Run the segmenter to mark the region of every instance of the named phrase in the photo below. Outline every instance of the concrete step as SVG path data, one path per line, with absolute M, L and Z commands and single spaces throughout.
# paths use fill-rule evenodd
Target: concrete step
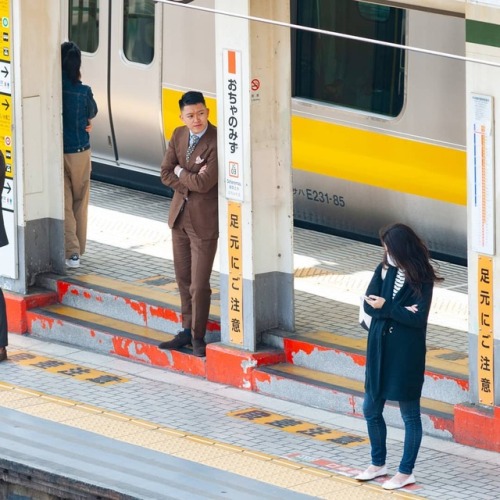
M 65 278 L 46 275 L 42 284 L 57 292 L 60 303 L 28 311 L 29 332 L 42 338 L 68 343 L 166 368 L 203 377 L 207 376 L 207 361 L 216 351 L 207 350 L 207 358 L 195 358 L 189 349 L 166 351 L 158 349 L 157 344 L 170 338 L 181 326 L 180 301 L 175 283 L 134 283 L 93 275 Z M 263 335 L 264 343 L 278 349 L 281 359 L 268 358 L 268 366 L 258 366 L 246 373 L 244 386 L 277 397 L 325 409 L 361 416 L 366 358 L 366 339 L 356 339 L 323 330 L 302 335 L 295 335 L 284 332 L 268 332 Z M 466 355 L 443 349 L 429 348 L 423 398 L 424 429 L 427 434 L 448 438 L 453 437 L 453 405 L 468 400 L 468 371 Z M 207 340 L 211 344 L 220 340 L 220 307 L 216 300 L 212 308 Z M 389 425 L 402 425 L 398 408 L 389 406 L 387 412 Z M 221 370 L 220 359 L 217 363 L 208 371 Z M 208 378 L 218 380 L 218 374 L 213 372 Z M 225 351 L 222 345 L 219 353 Z
M 146 326 L 138 325 L 99 314 L 60 304 L 56 304 L 27 311 L 27 323 L 28 333 L 44 340 L 61 342 L 99 352 L 123 357 L 151 365 L 202 377 L 206 376 L 205 358 L 200 358 L 193 355 L 191 346 L 177 350 L 162 350 L 157 347 L 158 343 L 173 338 L 173 335 Z
M 86 275 L 75 278 L 62 278 L 56 275 L 44 275 L 38 280 L 39 284 L 57 292 L 60 303 L 65 305 L 128 322 L 137 325 L 147 326 L 153 329 L 174 334 L 182 328 L 179 293 L 175 282 L 163 282 L 153 285 L 149 282 L 131 282 L 95 275 Z M 220 340 L 220 309 L 218 301 L 214 299 L 207 328 L 207 334 L 206 338 L 208 342 L 215 342 Z
M 364 395 L 364 383 L 350 378 L 290 364 L 284 363 L 256 368 L 253 373 L 254 389 L 258 392 L 274 397 L 334 412 L 362 418 L 362 406 Z M 445 439 L 452 439 L 454 434 L 454 405 L 428 398 L 421 398 L 422 421 L 424 434 Z M 384 412 L 384 417 L 388 425 L 401 428 L 403 424 L 397 403 L 387 402 Z
M 280 345 L 284 350 L 287 362 L 293 365 L 336 375 L 348 377 L 358 381 L 364 381 L 366 361 L 366 338 L 359 339 L 324 331 L 319 331 L 301 335 L 292 335 L 273 340 L 269 338 L 271 334 L 266 334 L 266 340 L 272 345 Z M 468 358 L 466 354 L 445 349 L 428 346 L 423 396 L 451 404 L 463 403 L 468 400 L 468 393 L 469 385 Z

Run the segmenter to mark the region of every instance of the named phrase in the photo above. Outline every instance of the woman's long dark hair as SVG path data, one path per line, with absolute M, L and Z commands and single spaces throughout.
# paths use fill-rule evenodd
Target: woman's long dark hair
M 443 281 L 443 278 L 438 276 L 432 264 L 428 248 L 421 238 L 420 239 L 411 227 L 401 223 L 396 223 L 385 227 L 380 230 L 379 234 L 381 241 L 385 246 L 387 250 L 384 254 L 384 265 L 388 266 L 387 257 L 387 252 L 391 255 L 397 266 L 405 271 L 405 278 L 416 293 L 420 294 L 423 283 L 432 283 L 438 281 Z
M 65 71 L 68 77 L 73 84 L 76 84 L 81 78 L 81 74 L 80 70 L 81 66 L 81 52 L 78 46 L 73 42 L 64 42 L 61 46 L 61 58 L 62 70 Z

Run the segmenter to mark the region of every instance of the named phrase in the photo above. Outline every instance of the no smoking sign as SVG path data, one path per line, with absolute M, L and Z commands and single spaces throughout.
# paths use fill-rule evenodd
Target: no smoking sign
M 252 79 L 251 84 L 251 90 L 254 92 L 258 90 L 259 90 L 260 86 L 260 80 L 255 78 L 256 79 Z

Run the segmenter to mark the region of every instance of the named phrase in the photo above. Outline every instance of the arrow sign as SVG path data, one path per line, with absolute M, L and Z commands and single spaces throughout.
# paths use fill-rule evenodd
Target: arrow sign
M 6 79 L 8 77 L 9 73 L 8 67 L 4 66 L 1 71 L 1 74 L 2 72 L 4 78 Z
M 7 100 L 3 100 L 5 101 L 0 104 L 5 108 L 5 112 L 6 111 L 9 109 L 10 105 L 8 101 Z
M 10 183 L 9 182 L 5 182 L 4 189 L 6 192 L 7 190 L 7 194 L 11 194 L 10 193 L 12 189 L 12 187 Z

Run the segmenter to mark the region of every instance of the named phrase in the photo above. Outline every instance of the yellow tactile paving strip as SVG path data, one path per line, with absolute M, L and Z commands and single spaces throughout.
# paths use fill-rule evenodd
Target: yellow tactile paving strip
M 5 407 L 62 424 L 89 431 L 114 439 L 178 457 L 261 481 L 270 484 L 319 498 L 334 500 L 377 499 L 384 495 L 390 495 L 394 498 L 418 499 L 422 497 L 403 491 L 386 492 L 378 486 L 367 483 L 360 483 L 352 479 L 269 455 L 226 444 L 199 436 L 167 428 L 154 423 L 133 418 L 90 405 L 48 395 L 40 392 L 6 383 L 0 381 L 0 407 Z
M 260 425 L 272 426 L 285 432 L 296 434 L 324 441 L 329 441 L 341 446 L 350 447 L 355 447 L 368 444 L 368 439 L 355 434 L 343 432 L 303 421 L 299 419 L 291 418 L 257 408 L 250 408 L 228 413 L 228 416 L 247 420 Z
M 117 376 L 109 373 L 56 359 L 30 353 L 26 351 L 15 350 L 9 352 L 9 360 L 19 365 L 32 367 L 73 379 L 81 381 L 91 382 L 98 386 L 106 386 L 118 383 L 128 382 L 127 378 Z

